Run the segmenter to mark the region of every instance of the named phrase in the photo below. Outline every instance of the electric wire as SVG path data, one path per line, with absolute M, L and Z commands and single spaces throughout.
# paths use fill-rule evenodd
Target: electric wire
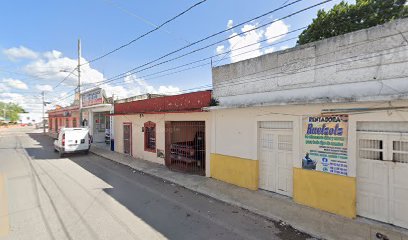
M 188 12 L 194 8 L 206 2 L 208 0 L 202 0 L 194 4 L 185 10 L 181 12 L 169 19 L 157 26 L 153 29 L 147 32 L 116 48 L 100 56 L 86 62 L 80 65 L 81 66 L 86 65 L 99 60 L 120 50 L 132 44 L 137 41 L 154 32 L 158 30 L 169 23 L 180 17 Z
M 150 64 L 158 61 L 166 57 L 182 50 L 187 47 L 184 47 L 166 54 L 154 60 L 148 62 L 144 64 L 138 66 L 132 69 L 122 73 L 114 76 L 105 80 L 107 83 L 111 80 L 135 74 L 152 68 L 161 65 L 181 58 L 191 54 L 202 50 L 218 44 L 241 35 L 258 29 L 264 27 L 277 21 L 285 19 L 293 16 L 308 10 L 334 0 L 326 0 L 321 2 L 302 9 L 298 11 L 294 12 L 283 17 L 282 18 L 276 19 L 267 23 L 248 30 L 219 41 L 213 43 L 205 46 L 186 53 L 170 59 L 151 65 Z M 191 44 L 197 43 L 211 37 L 208 37 L 201 40 L 197 41 Z M 302 0 L 298 0 L 296 1 L 289 4 L 292 4 Z M 288 4 L 282 7 L 289 6 Z M 239 26 L 239 24 L 234 26 Z M 214 34 L 210 36 L 217 35 Z M 151 66 L 144 67 L 148 65 Z

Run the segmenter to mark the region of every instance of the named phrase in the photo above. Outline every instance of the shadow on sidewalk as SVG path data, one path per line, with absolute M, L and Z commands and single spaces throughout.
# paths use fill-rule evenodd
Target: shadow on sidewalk
M 68 157 L 68 159 L 82 168 L 86 172 L 107 183 L 111 188 L 101 189 L 107 194 L 132 213 L 136 217 L 164 236 L 169 239 L 281 239 L 306 239 L 310 237 L 286 225 L 282 225 L 259 216 L 237 207 L 229 205 L 153 176 L 148 176 L 142 172 L 137 171 L 128 167 L 102 158 L 94 154 L 86 155 L 77 154 Z M 34 160 L 59 160 L 58 153 L 53 153 L 53 141 L 50 137 L 37 133 L 30 133 L 30 137 L 38 142 L 39 147 L 25 149 Z M 76 172 L 72 174 L 57 166 L 59 164 L 50 164 L 56 171 L 68 178 L 76 185 L 91 195 L 90 190 L 85 187 L 78 176 L 86 173 Z M 137 221 L 130 219 L 126 222 L 108 207 L 98 203 L 98 199 L 94 205 L 106 211 L 118 222 L 130 231 L 128 224 L 137 224 Z

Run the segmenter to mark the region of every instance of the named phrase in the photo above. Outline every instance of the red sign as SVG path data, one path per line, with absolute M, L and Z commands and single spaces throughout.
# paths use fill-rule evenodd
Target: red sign
M 103 95 L 102 91 L 104 91 L 100 88 L 99 88 L 83 94 L 82 95 L 82 105 L 83 107 L 90 106 L 103 103 Z

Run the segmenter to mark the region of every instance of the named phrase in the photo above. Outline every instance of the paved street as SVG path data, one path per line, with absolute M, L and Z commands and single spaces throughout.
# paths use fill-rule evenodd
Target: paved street
M 308 239 L 309 237 L 281 223 L 276 223 L 236 207 L 231 206 L 154 177 L 142 173 L 92 154 L 86 155 L 69 155 L 62 159 L 52 150 L 52 139 L 31 128 L 17 128 L 13 129 L 0 129 L 0 239 Z

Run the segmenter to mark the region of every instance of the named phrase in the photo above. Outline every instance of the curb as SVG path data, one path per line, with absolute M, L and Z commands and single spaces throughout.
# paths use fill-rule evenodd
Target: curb
M 362 218 L 352 219 L 347 219 L 336 215 L 312 208 L 294 203 L 285 203 L 283 204 L 295 205 L 299 210 L 294 217 L 292 212 L 288 212 L 280 213 L 275 210 L 271 211 L 265 210 L 265 206 L 256 207 L 245 203 L 245 199 L 242 203 L 234 196 L 224 192 L 218 195 L 216 191 L 206 191 L 207 187 L 217 187 L 218 181 L 214 179 L 206 178 L 203 180 L 201 176 L 196 176 L 200 178 L 201 183 L 184 184 L 181 180 L 168 176 L 160 175 L 160 171 L 155 170 L 149 171 L 148 165 L 146 168 L 134 166 L 133 167 L 124 155 L 124 162 L 112 159 L 109 155 L 102 152 L 98 152 L 98 147 L 93 147 L 90 151 L 96 155 L 111 161 L 124 165 L 148 175 L 173 183 L 190 190 L 217 200 L 224 203 L 242 208 L 252 213 L 266 218 L 276 222 L 282 221 L 299 231 L 306 233 L 316 238 L 323 239 L 377 239 L 408 240 L 408 231 L 404 229 Z M 377 238 L 377 233 L 380 233 L 389 238 Z M 155 164 L 145 160 L 139 159 L 149 164 Z M 156 164 L 160 167 L 164 168 L 161 164 Z M 192 179 L 194 180 L 194 176 L 188 175 Z M 222 185 L 224 182 L 218 182 Z M 241 191 L 247 191 L 245 188 Z M 116 152 L 114 154 L 121 154 Z M 278 202 L 274 199 L 275 203 Z M 100 149 L 103 151 L 106 149 Z

